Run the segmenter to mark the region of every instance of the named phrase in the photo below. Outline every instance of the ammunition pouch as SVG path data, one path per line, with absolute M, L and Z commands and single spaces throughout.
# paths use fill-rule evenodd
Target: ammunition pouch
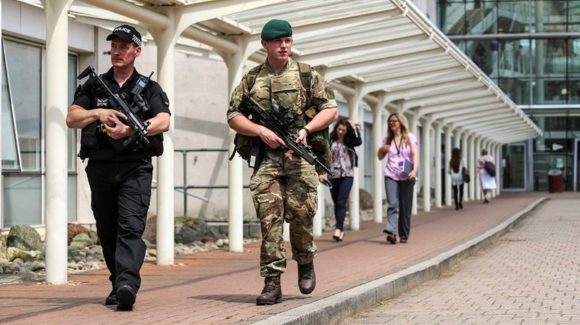
M 331 153 L 329 139 L 329 128 L 324 129 L 316 132 L 311 133 L 308 138 L 308 143 L 312 150 L 312 151 L 322 163 L 326 166 L 330 166 L 331 160 Z M 317 174 L 323 174 L 326 172 L 320 167 L 316 166 Z
M 312 151 L 322 163 L 326 166 L 331 166 L 331 153 L 330 146 L 329 127 L 319 131 L 313 132 L 308 136 L 308 143 L 312 150 Z M 305 120 L 306 124 L 312 120 L 317 113 L 316 108 L 312 107 L 305 111 Z M 316 170 L 318 174 L 324 174 L 325 172 L 320 166 L 316 166 Z
M 256 169 L 260 164 L 264 152 L 263 145 L 261 141 L 258 137 L 245 136 L 238 133 L 235 135 L 234 142 L 235 148 L 229 159 L 230 161 L 237 151 L 241 158 L 247 161 L 249 167 Z

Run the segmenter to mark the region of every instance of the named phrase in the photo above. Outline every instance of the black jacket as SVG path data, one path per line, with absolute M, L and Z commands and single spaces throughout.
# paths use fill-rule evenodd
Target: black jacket
M 361 145 L 362 141 L 359 128 L 354 128 L 347 122 L 347 131 L 344 139 L 344 143 L 348 150 L 351 164 L 354 167 L 358 167 L 358 156 L 354 148 Z M 330 137 L 333 138 L 332 142 L 334 142 L 335 134 Z

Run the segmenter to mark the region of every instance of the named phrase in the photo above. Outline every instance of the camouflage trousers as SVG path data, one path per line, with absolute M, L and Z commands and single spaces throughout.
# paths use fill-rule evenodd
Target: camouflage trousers
M 286 251 L 283 238 L 283 224 L 285 219 L 290 225 L 290 241 L 292 248 L 292 257 L 299 264 L 304 264 L 312 262 L 317 250 L 313 240 L 313 220 L 317 207 L 317 191 L 318 177 L 314 167 L 290 151 L 276 151 L 267 153 L 258 169 L 253 174 L 250 181 L 250 188 L 257 214 L 261 224 L 262 242 L 260 260 L 260 272 L 262 277 L 279 275 L 285 271 L 286 265 Z

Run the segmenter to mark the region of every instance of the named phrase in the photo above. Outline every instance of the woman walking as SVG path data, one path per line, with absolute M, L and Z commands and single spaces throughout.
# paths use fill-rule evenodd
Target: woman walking
M 358 158 L 354 147 L 358 146 L 362 143 L 358 126 L 351 121 L 346 119 L 339 119 L 330 135 L 332 159 L 331 164 L 331 168 L 332 174 L 328 176 L 331 183 L 330 191 L 334 204 L 334 208 L 336 224 L 336 228 L 333 237 L 337 242 L 342 241 L 344 237 L 344 222 L 346 214 L 346 205 L 353 183 L 354 169 L 358 164 Z
M 388 207 L 387 214 L 387 222 L 385 226 L 384 231 L 387 235 L 386 239 L 388 243 L 396 244 L 398 235 L 401 243 L 406 243 L 409 237 L 413 190 L 418 169 L 417 140 L 414 134 L 409 132 L 406 119 L 402 114 L 393 113 L 388 116 L 388 129 L 385 144 L 380 147 L 377 154 L 380 161 L 386 156 L 387 160 L 385 171 L 385 185 L 387 196 Z
M 482 149 L 481 153 L 482 157 L 478 160 L 477 167 L 478 172 L 480 180 L 481 187 L 483 192 L 484 199 L 483 203 L 488 203 L 491 199 L 491 190 L 496 189 L 495 174 L 495 169 L 494 158 L 490 155 L 486 149 Z
M 452 156 L 449 163 L 449 168 L 448 172 L 451 177 L 451 182 L 456 210 L 463 209 L 462 200 L 463 202 L 464 184 L 464 176 L 467 172 L 465 168 L 465 164 L 461 158 L 461 152 L 459 148 L 452 148 Z

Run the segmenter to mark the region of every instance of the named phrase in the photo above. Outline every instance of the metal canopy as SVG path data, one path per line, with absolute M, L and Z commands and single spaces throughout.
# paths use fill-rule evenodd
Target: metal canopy
M 199 51 L 231 54 L 244 50 L 238 45 L 244 41 L 260 53 L 259 35 L 263 25 L 272 18 L 286 19 L 292 24 L 294 31 L 294 55 L 296 59 L 313 65 L 347 98 L 358 89 L 366 99 L 387 98 L 387 103 L 396 101 L 400 111 L 430 119 L 434 123 L 463 129 L 496 143 L 516 142 L 539 136 L 542 132 L 504 93 L 408 0 L 328 0 L 324 1 L 304 0 L 285 1 L 277 0 L 257 0 L 240 2 L 236 0 L 83 0 L 84 3 L 75 2 L 70 13 L 73 18 L 82 16 L 87 22 L 109 29 L 113 22 L 125 21 L 139 24 L 143 30 L 166 27 L 168 17 L 184 17 L 188 14 L 202 12 L 197 17 L 185 22 L 188 26 L 179 36 L 191 40 L 178 42 L 178 49 L 189 48 L 193 51 Z M 494 107 L 484 122 L 501 125 L 514 126 L 486 132 L 485 124 L 477 121 L 483 118 L 482 111 Z M 264 56 L 252 51 L 249 60 L 263 60 Z

